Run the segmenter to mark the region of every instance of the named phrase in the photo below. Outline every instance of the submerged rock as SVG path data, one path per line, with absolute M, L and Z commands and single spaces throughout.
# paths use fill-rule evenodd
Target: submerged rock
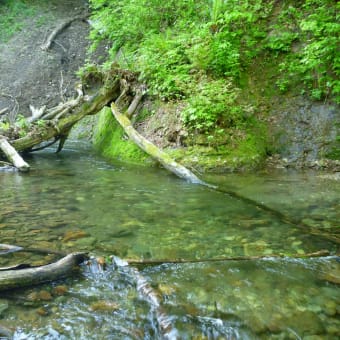
M 87 235 L 88 234 L 81 230 L 74 230 L 72 231 L 67 231 L 64 236 L 63 238 L 63 242 L 66 242 L 72 240 L 76 240 L 80 238 L 86 237 Z
M 112 312 L 117 311 L 115 310 L 119 309 L 119 305 L 116 303 L 112 301 L 104 300 L 100 300 L 93 303 L 92 303 L 90 307 L 92 311 L 97 311 Z

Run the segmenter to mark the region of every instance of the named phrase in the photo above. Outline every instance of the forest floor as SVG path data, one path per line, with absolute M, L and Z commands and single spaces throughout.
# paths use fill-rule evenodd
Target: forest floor
M 82 16 L 88 14 L 87 1 L 68 0 L 70 1 L 49 1 L 42 7 L 36 9 L 36 15 L 25 18 L 22 28 L 7 41 L 0 42 L 0 111 L 6 107 L 10 109 L 17 105 L 16 112 L 25 116 L 30 115 L 29 104 L 37 108 L 45 105 L 51 107 L 75 95 L 74 85 L 77 81 L 76 71 L 83 65 L 86 58 L 86 50 L 89 44 L 87 39 L 89 31 L 89 24 L 85 21 L 77 20 L 73 22 L 58 35 L 48 51 L 41 50 L 41 46 L 53 30 L 62 22 L 77 16 Z

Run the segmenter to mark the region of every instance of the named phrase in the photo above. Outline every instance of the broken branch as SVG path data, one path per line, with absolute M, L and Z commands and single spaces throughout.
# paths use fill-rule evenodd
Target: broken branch
M 9 144 L 5 137 L 1 136 L 0 137 L 0 149 L 5 155 L 8 159 L 19 171 L 23 171 L 24 172 L 28 171 L 30 167 L 17 152 L 14 147 Z

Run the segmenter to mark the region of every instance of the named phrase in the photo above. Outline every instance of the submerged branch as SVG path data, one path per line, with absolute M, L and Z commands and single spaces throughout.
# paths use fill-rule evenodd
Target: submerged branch
M 247 261 L 267 259 L 278 258 L 295 258 L 297 259 L 321 257 L 327 257 L 331 255 L 328 250 L 321 250 L 319 251 L 310 253 L 302 254 L 296 254 L 288 255 L 276 254 L 253 256 L 242 256 L 224 257 L 204 259 L 187 259 L 189 260 L 181 259 L 167 259 L 155 260 L 151 259 L 149 260 L 145 259 L 139 260 L 128 260 L 130 259 L 124 260 L 130 265 L 159 265 L 169 263 L 177 264 L 180 263 L 196 263 L 213 262 L 236 261 Z
M 177 331 L 170 317 L 166 312 L 162 305 L 161 296 L 157 290 L 153 288 L 151 284 L 148 281 L 140 272 L 137 268 L 128 266 L 127 265 L 126 261 L 120 259 L 116 257 L 113 257 L 113 263 L 117 266 L 126 268 L 128 274 L 132 277 L 136 284 L 137 291 L 144 300 L 148 302 L 151 307 L 151 309 L 154 313 L 162 339 L 177 339 Z

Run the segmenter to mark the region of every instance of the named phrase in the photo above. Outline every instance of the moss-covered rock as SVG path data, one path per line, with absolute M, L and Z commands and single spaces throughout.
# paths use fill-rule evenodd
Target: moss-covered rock
M 93 134 L 93 142 L 95 149 L 105 157 L 109 159 L 117 159 L 134 163 L 143 163 L 152 164 L 152 162 L 148 156 L 126 137 L 123 130 L 113 116 L 109 108 L 105 107 L 99 114 L 99 118 Z

